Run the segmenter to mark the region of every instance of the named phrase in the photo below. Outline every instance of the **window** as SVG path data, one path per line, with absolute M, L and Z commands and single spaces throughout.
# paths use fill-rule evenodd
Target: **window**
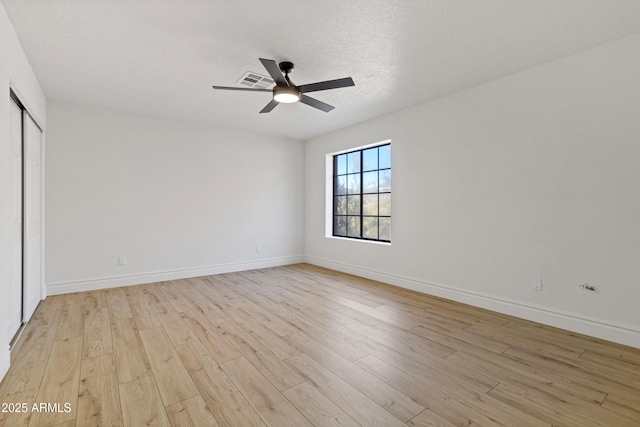
M 387 242 L 391 241 L 391 144 L 387 144 L 361 149 L 339 154 L 333 156 L 333 236 Z

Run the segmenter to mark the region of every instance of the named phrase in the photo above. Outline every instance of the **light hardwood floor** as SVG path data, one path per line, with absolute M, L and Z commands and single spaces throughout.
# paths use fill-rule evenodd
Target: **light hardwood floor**
M 12 352 L 12 367 L 0 386 L 0 399 L 6 412 L 0 412 L 0 426 L 275 426 L 491 426 L 640 426 L 640 350 L 623 346 L 304 264 L 50 297 L 43 301 Z M 47 411 L 31 411 L 33 403 L 60 404 Z M 28 412 L 15 412 L 15 404 L 26 403 Z

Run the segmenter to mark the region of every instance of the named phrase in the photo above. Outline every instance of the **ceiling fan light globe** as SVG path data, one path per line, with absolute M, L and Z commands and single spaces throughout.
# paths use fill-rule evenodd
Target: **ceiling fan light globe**
M 296 102 L 300 100 L 300 92 L 292 88 L 279 88 L 278 90 L 274 90 L 274 94 L 273 99 L 280 103 L 292 103 Z

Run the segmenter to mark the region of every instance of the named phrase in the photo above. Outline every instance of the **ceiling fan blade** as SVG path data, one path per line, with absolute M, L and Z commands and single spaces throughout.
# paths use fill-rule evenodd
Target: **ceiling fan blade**
M 301 93 L 300 102 L 301 102 L 312 107 L 316 108 L 325 112 L 328 112 L 336 108 L 332 106 L 316 99 L 305 95 Z
M 289 86 L 289 85 L 281 71 L 277 63 L 273 60 L 258 58 L 261 62 L 278 86 Z
M 267 104 L 260 112 L 261 113 L 268 113 L 272 111 L 279 103 L 275 100 L 273 100 Z
M 356 85 L 355 84 L 350 76 L 346 78 L 344 78 L 326 81 L 308 84 L 298 86 L 299 90 L 303 93 L 325 90 L 347 87 Z
M 272 92 L 272 90 L 270 89 L 265 89 L 257 88 L 259 89 L 251 88 L 234 87 L 218 86 L 214 85 L 212 89 L 225 90 L 245 91 L 260 92 Z

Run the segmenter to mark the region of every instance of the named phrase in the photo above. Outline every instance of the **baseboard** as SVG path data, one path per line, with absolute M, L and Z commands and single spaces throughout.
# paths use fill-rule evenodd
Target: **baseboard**
M 640 348 L 640 330 L 631 326 L 601 320 L 571 313 L 564 312 L 507 299 L 498 298 L 444 285 L 431 283 L 360 267 L 314 256 L 305 256 L 307 263 L 405 288 L 486 309 L 552 326 L 633 347 Z
M 2 381 L 7 373 L 9 369 L 10 365 L 10 352 L 8 344 L 0 353 L 0 381 Z
M 294 264 L 304 262 L 304 256 L 292 256 L 290 257 L 285 257 L 235 263 L 223 264 L 196 268 L 164 271 L 122 276 L 106 277 L 77 281 L 47 284 L 46 295 L 57 295 L 78 292 L 111 288 L 180 279 L 249 270 Z

